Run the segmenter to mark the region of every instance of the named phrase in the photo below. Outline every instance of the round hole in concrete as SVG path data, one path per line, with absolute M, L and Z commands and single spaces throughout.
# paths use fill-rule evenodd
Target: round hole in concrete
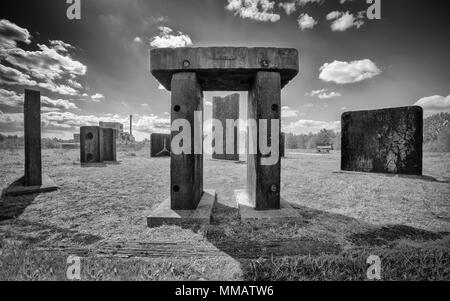
M 92 140 L 94 137 L 92 133 L 90 132 L 86 134 L 85 138 L 88 140 Z
M 275 112 L 278 111 L 279 106 L 277 104 L 273 104 L 271 107 L 273 112 L 274 110 Z
M 179 192 L 180 191 L 180 187 L 178 185 L 174 185 L 176 186 L 173 186 L 173 191 L 175 192 Z
M 179 105 L 175 105 L 174 107 L 174 111 L 177 112 L 178 112 L 182 109 L 181 108 Z
M 190 61 L 188 60 L 184 60 L 182 64 L 184 68 L 190 67 Z
M 264 59 L 263 58 L 260 62 L 261 67 L 268 67 L 269 65 L 269 64 L 268 60 Z
M 276 193 L 278 189 L 277 184 L 276 186 L 275 184 L 271 186 L 271 191 L 275 193 L 275 191 Z
M 87 162 L 93 162 L 94 158 L 93 154 L 89 153 L 88 153 L 86 158 L 87 160 Z

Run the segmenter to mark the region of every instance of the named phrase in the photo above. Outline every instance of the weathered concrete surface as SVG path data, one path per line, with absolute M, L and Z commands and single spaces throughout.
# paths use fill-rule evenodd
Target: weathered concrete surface
M 280 74 L 276 72 L 267 72 L 261 71 L 256 74 L 255 79 L 248 94 L 248 119 L 255 119 L 258 125 L 256 132 L 249 133 L 248 139 L 252 139 L 259 147 L 259 124 L 260 120 L 264 119 L 268 121 L 267 127 L 268 137 L 272 140 L 270 136 L 271 130 L 271 124 L 270 120 L 276 119 L 281 120 L 281 97 Z M 281 167 L 279 157 L 276 164 L 272 165 L 265 165 L 261 164 L 262 155 L 258 146 L 257 154 L 247 154 L 247 191 L 253 207 L 257 210 L 280 209 L 280 171 Z
M 280 157 L 280 158 L 284 158 L 285 156 L 285 150 L 286 144 L 285 137 L 285 133 L 281 133 L 280 136 L 280 141 L 279 139 L 280 145 L 279 151 Z
M 55 191 L 59 188 L 52 179 L 47 175 L 42 173 L 42 180 L 41 185 L 34 185 L 28 186 L 24 185 L 24 178 L 21 178 L 13 183 L 2 192 L 3 195 L 12 197 L 30 194 L 44 193 L 49 192 Z
M 212 156 L 213 159 L 226 160 L 239 161 L 239 151 L 238 138 L 239 132 L 237 127 L 233 128 L 232 134 L 234 138 L 234 140 L 228 143 L 233 143 L 233 149 L 232 153 L 227 153 L 226 144 L 227 146 L 227 140 L 226 138 L 228 133 L 227 124 L 226 120 L 233 120 L 235 121 L 239 119 L 239 94 L 236 93 L 225 97 L 213 97 L 213 119 L 220 120 L 223 128 L 223 139 L 222 143 L 223 149 L 221 150 L 221 154 L 214 152 Z
M 80 161 L 82 164 L 91 163 L 101 163 L 104 161 L 103 152 L 104 151 L 103 146 L 103 128 L 96 126 L 84 126 L 80 128 Z
M 171 135 L 169 134 L 152 133 L 150 137 L 150 153 L 151 157 L 170 157 L 170 153 Z
M 42 185 L 42 173 L 41 150 L 41 114 L 40 91 L 26 90 L 25 89 L 24 112 L 24 125 L 25 159 L 25 174 L 23 180 L 24 186 L 38 186 Z
M 410 107 L 393 108 L 371 111 L 345 112 L 342 116 L 341 169 L 345 171 L 354 171 L 416 175 L 422 175 L 422 154 L 423 132 L 423 108 L 414 106 Z
M 116 140 L 117 132 L 115 129 L 109 128 L 102 128 L 103 134 L 103 160 L 109 162 L 116 162 Z
M 191 72 L 176 73 L 172 78 L 171 111 L 171 125 L 176 120 L 181 119 L 189 121 L 191 131 L 190 138 L 191 138 L 190 145 L 191 145 L 190 154 L 175 154 L 172 148 L 171 161 L 171 208 L 175 210 L 194 210 L 200 201 L 203 191 L 203 156 L 202 152 L 203 144 L 201 143 L 203 120 L 198 120 L 200 128 L 195 131 L 195 111 L 203 111 L 203 93 L 199 84 L 196 74 Z M 196 139 L 202 145 L 199 154 L 195 154 Z M 176 135 L 180 133 L 180 130 L 171 130 L 172 140 Z
M 197 48 L 153 49 L 150 53 L 150 60 L 151 72 L 160 83 L 168 90 L 172 91 L 171 80 L 173 75 L 180 72 L 196 72 L 198 80 L 203 91 L 245 91 L 250 89 L 253 79 L 258 71 L 268 71 L 277 72 L 281 75 L 280 83 L 282 88 L 299 73 L 299 57 L 297 49 L 281 48 L 256 48 L 234 47 L 207 47 L 205 48 Z
M 240 213 L 241 221 L 245 222 L 260 221 L 269 221 L 267 222 L 278 221 L 284 222 L 291 221 L 299 221 L 301 217 L 293 207 L 287 202 L 283 199 L 280 199 L 280 206 L 278 210 L 255 210 L 253 203 L 250 198 L 246 190 L 235 190 L 234 193 L 235 199 Z
M 217 198 L 215 190 L 205 190 L 198 205 L 194 210 L 173 210 L 171 207 L 171 203 L 170 198 L 167 199 L 152 212 L 147 217 L 147 225 L 150 227 L 157 227 L 165 224 L 172 225 L 195 224 L 210 224 L 211 220 L 212 210 L 216 202 Z

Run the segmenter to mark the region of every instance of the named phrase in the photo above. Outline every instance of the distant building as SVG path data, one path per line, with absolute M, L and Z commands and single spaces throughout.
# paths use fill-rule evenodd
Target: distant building
M 123 128 L 124 130 L 123 124 L 122 124 L 118 122 L 104 122 L 100 121 L 99 124 L 100 127 L 105 128 L 111 128 L 116 130 L 116 138 L 119 139 L 120 139 L 123 133 Z
M 73 139 L 74 143 L 80 143 L 80 135 L 78 132 L 77 134 L 73 134 Z

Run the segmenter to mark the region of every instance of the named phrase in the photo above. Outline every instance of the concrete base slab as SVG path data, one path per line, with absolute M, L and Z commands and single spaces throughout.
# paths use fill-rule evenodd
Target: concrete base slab
M 237 203 L 241 218 L 242 221 L 246 222 L 257 221 L 279 222 L 292 221 L 297 221 L 300 219 L 300 215 L 296 211 L 290 204 L 283 199 L 281 199 L 280 204 L 280 209 L 276 210 L 269 210 L 261 211 L 255 210 L 252 206 L 248 195 L 246 189 L 236 190 L 234 192 L 235 199 Z
M 30 194 L 42 193 L 56 191 L 58 188 L 52 179 L 47 175 L 43 173 L 42 178 L 42 185 L 38 186 L 23 186 L 23 178 L 19 179 L 13 183 L 3 191 L 3 196 L 18 196 Z
M 147 216 L 147 225 L 150 227 L 155 227 L 163 225 L 172 225 L 195 224 L 210 224 L 212 212 L 212 210 L 217 200 L 216 190 L 205 190 L 196 210 L 172 210 L 170 207 L 170 197 L 168 198 Z

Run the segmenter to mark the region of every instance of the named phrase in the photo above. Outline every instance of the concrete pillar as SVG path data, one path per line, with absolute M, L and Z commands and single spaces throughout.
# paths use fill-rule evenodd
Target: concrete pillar
M 171 209 L 176 210 L 195 210 L 203 194 L 203 134 L 202 130 L 203 122 L 203 117 L 195 123 L 195 111 L 203 112 L 203 92 L 199 84 L 196 73 L 192 72 L 181 72 L 173 75 L 171 82 L 171 124 L 178 119 L 182 119 L 187 120 L 191 128 L 190 139 L 191 149 L 190 154 L 175 154 L 172 146 L 171 163 Z M 172 129 L 171 133 L 172 139 L 181 131 Z M 195 149 L 196 143 L 201 145 L 199 154 L 195 154 Z M 194 133 L 196 123 L 199 126 Z
M 253 155 L 250 148 L 247 157 L 247 191 L 250 203 L 257 210 L 261 210 L 280 209 L 280 161 L 278 157 L 277 164 L 271 165 L 262 165 L 261 160 L 262 156 L 259 147 L 259 124 L 261 119 L 267 119 L 267 123 L 268 137 L 270 137 L 271 129 L 271 120 L 276 119 L 281 120 L 281 83 L 280 74 L 277 72 L 258 71 L 253 82 L 248 94 L 248 119 L 252 119 L 256 120 L 257 127 L 256 131 L 249 131 L 248 139 L 255 141 L 258 148 L 257 153 Z
M 98 126 L 84 126 L 80 128 L 80 163 L 102 163 L 104 159 L 103 158 L 103 129 Z
M 116 134 L 117 130 L 110 128 L 102 128 L 103 134 L 103 160 L 106 161 L 115 162 L 116 160 Z
M 213 119 L 220 120 L 223 128 L 223 148 L 221 151 L 222 154 L 213 153 L 212 158 L 214 159 L 239 161 L 238 137 L 239 133 L 239 129 L 234 126 L 233 133 L 234 138 L 232 142 L 234 146 L 232 153 L 227 153 L 227 125 L 226 121 L 231 119 L 235 121 L 239 119 L 239 94 L 235 93 L 235 94 L 230 95 L 223 98 L 221 97 L 213 97 Z
M 285 156 L 285 150 L 286 144 L 285 137 L 285 133 L 281 133 L 280 136 L 280 146 L 279 150 L 280 158 L 284 158 Z
M 25 90 L 24 113 L 24 129 L 25 151 L 25 167 L 24 186 L 38 186 L 42 185 L 42 173 L 41 150 L 41 116 L 40 91 Z

